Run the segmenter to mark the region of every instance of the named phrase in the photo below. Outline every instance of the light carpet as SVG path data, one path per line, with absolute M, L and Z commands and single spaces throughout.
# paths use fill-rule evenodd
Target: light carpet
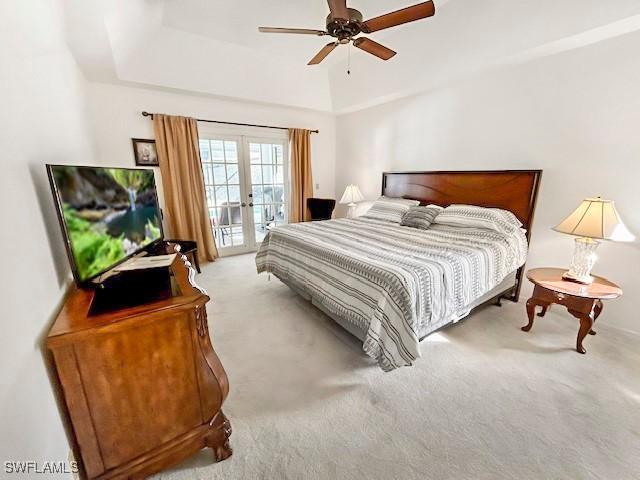
M 205 267 L 197 280 L 213 298 L 208 308 L 211 337 L 230 379 L 231 390 L 223 408 L 233 427 L 231 442 L 235 454 L 227 460 L 213 465 L 210 451 L 205 450 L 182 464 L 155 477 L 166 480 L 223 479 L 640 479 L 640 368 L 639 337 L 607 327 L 607 304 L 596 328 L 599 335 L 585 339 L 586 356 L 573 351 L 579 322 L 556 305 L 526 333 L 519 330 L 526 322 L 525 305 L 505 302 L 502 308 L 491 306 L 476 311 L 465 320 L 431 336 L 421 344 L 422 357 L 413 366 L 384 374 L 362 351 L 358 341 L 276 279 L 256 274 L 252 254 L 221 259 Z

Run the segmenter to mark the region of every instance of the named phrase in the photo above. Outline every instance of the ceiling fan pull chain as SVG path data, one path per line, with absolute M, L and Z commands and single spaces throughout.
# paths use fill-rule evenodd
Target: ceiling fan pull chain
M 351 47 L 351 43 L 349 43 L 348 46 L 348 62 L 347 75 L 350 75 L 350 61 Z

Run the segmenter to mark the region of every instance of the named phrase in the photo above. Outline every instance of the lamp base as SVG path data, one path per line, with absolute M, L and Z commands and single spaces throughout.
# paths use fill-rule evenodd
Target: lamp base
M 586 285 L 593 283 L 594 279 L 591 275 L 590 275 L 583 277 L 576 277 L 570 272 L 572 271 L 566 271 L 562 276 L 563 280 Z
M 353 219 L 355 215 L 356 205 L 355 203 L 351 203 L 349 204 L 348 205 L 348 209 L 347 218 L 352 219 Z
M 589 238 L 581 238 L 575 238 L 575 246 L 570 268 L 567 272 L 564 273 L 562 279 L 588 285 L 593 283 L 594 279 L 590 274 L 593 267 L 597 259 L 596 250 L 600 242 Z

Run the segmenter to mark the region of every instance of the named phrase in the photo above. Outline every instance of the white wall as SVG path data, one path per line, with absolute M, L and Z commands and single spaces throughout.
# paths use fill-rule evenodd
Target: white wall
M 367 198 L 379 196 L 381 171 L 457 169 L 544 169 L 543 179 L 538 203 L 528 266 L 567 266 L 572 250 L 572 238 L 549 230 L 588 196 L 601 195 L 615 200 L 619 211 L 631 230 L 640 235 L 640 66 L 637 60 L 640 33 L 635 33 L 515 67 L 506 67 L 475 76 L 434 91 L 339 117 L 337 128 L 336 191 L 340 194 L 348 183 L 358 183 Z M 604 242 L 601 246 L 595 272 L 608 276 L 624 288 L 625 297 L 607 304 L 602 319 L 604 323 L 640 332 L 637 315 L 640 298 L 640 278 L 636 270 L 640 263 L 640 243 L 618 244 Z
M 92 83 L 89 88 L 91 118 L 93 131 L 97 146 L 97 159 L 100 164 L 118 166 L 133 166 L 134 162 L 131 138 L 154 138 L 152 121 L 140 113 L 145 111 L 188 116 L 199 118 L 235 122 L 315 129 L 320 129 L 320 134 L 312 134 L 312 165 L 316 196 L 333 197 L 335 176 L 335 119 L 333 115 L 302 109 L 272 106 L 254 103 L 221 99 L 208 96 L 189 95 L 165 91 L 108 84 Z M 257 136 L 265 129 L 251 129 Z M 159 184 L 160 172 L 156 169 Z M 227 129 L 231 127 L 220 126 Z
M 0 150 L 1 154 L 0 197 L 1 250 L 3 254 L 3 269 L 0 278 L 1 332 L 0 339 L 0 458 L 4 472 L 4 462 L 13 460 L 66 461 L 69 449 L 41 352 L 41 344 L 69 280 L 68 265 L 45 171 L 45 163 L 87 163 L 94 155 L 86 118 L 84 95 L 85 82 L 64 42 L 61 14 L 57 0 L 5 0 L 0 3 L 0 112 Z

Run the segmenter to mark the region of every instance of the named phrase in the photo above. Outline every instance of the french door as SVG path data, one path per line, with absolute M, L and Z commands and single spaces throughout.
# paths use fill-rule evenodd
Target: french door
M 238 254 L 256 250 L 264 237 L 268 227 L 287 223 L 289 206 L 288 165 L 287 142 L 285 138 L 272 138 L 206 133 L 201 132 L 200 150 L 210 222 L 220 255 Z

